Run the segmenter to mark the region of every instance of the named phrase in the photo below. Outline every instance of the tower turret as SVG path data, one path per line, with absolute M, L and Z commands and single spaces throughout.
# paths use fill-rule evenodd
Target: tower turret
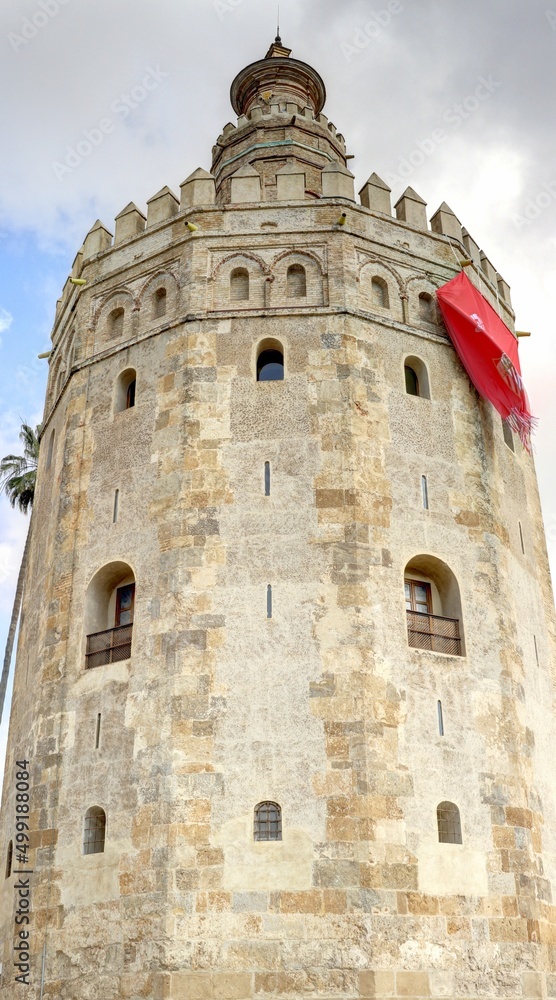
M 212 172 L 216 179 L 217 198 L 220 205 L 235 201 L 230 178 L 247 166 L 254 168 L 260 176 L 262 191 L 262 201 L 281 200 L 277 188 L 277 174 L 285 168 L 296 168 L 304 177 L 303 184 L 296 189 L 302 198 L 314 199 L 323 195 L 322 172 L 327 165 L 336 164 L 348 173 L 345 140 L 322 112 L 326 98 L 325 86 L 318 72 L 305 63 L 290 57 L 291 50 L 282 45 L 279 35 L 264 58 L 247 66 L 234 79 L 230 92 L 232 107 L 238 116 L 237 125 L 227 125 L 213 150 Z

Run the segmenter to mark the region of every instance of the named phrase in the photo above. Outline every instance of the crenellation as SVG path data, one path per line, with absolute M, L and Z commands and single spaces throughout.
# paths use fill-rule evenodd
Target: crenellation
M 154 226 L 171 218 L 180 211 L 180 202 L 174 193 L 165 185 L 161 190 L 156 193 L 152 198 L 147 201 L 147 227 Z
M 481 249 L 480 254 L 480 266 L 487 278 L 496 289 L 497 286 L 496 271 L 486 254 Z
M 417 229 L 428 231 L 428 226 L 426 212 L 426 202 L 409 186 L 404 192 L 395 204 L 396 219 L 404 222 Z
M 143 232 L 146 226 L 146 217 L 137 207 L 132 201 L 115 217 L 115 228 L 114 245 L 118 244 L 126 240 Z
M 377 174 L 373 172 L 359 193 L 361 205 L 373 211 L 376 211 L 391 217 L 392 216 L 391 197 L 391 189 Z

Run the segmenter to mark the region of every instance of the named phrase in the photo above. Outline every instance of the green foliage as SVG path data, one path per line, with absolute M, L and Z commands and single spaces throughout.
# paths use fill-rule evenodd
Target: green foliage
M 38 459 L 40 426 L 36 426 L 35 430 L 23 422 L 19 437 L 23 444 L 23 456 L 7 455 L 0 462 L 0 492 L 4 492 L 13 508 L 17 507 L 26 514 L 33 504 L 35 490 Z

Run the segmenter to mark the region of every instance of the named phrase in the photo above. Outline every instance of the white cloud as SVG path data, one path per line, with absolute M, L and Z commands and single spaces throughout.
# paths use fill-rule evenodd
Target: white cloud
M 0 334 L 1 334 L 9 329 L 13 321 L 13 316 L 4 308 L 0 307 Z

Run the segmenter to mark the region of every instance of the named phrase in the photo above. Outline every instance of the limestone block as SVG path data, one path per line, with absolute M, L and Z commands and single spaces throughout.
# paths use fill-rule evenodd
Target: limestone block
M 480 266 L 480 250 L 478 245 L 463 226 L 462 231 L 462 239 L 469 258 L 473 260 L 476 264 Z
M 277 201 L 286 201 L 303 200 L 305 196 L 306 179 L 305 172 L 296 162 L 291 162 L 276 173 L 277 185 Z
M 323 197 L 342 197 L 355 202 L 354 181 L 354 175 L 346 168 L 336 161 L 332 161 L 322 170 L 322 191 Z
M 422 997 L 426 997 L 430 995 L 430 987 L 428 974 L 424 972 L 409 972 L 401 971 L 396 973 L 396 991 L 398 996 L 411 998 Z
M 385 182 L 374 172 L 359 192 L 361 205 L 369 209 L 391 216 L 392 212 L 391 205 L 391 190 Z
M 252 202 L 261 202 L 261 181 L 260 176 L 254 167 L 248 164 L 242 167 L 232 176 L 231 183 L 231 203 Z
M 424 230 L 428 229 L 426 213 L 426 202 L 416 193 L 412 187 L 408 187 L 395 205 L 396 217 L 401 221 L 405 222 L 418 229 Z
M 147 227 L 151 226 L 170 218 L 179 212 L 179 200 L 167 186 L 165 186 L 147 202 Z
M 431 231 L 454 238 L 461 242 L 462 240 L 462 228 L 460 223 L 455 214 L 444 201 L 440 206 L 435 214 L 431 218 Z
M 144 231 L 146 222 L 146 217 L 137 207 L 132 201 L 116 216 L 115 223 L 116 222 L 114 244 L 118 244 Z
M 180 206 L 181 211 L 197 206 L 214 204 L 216 196 L 215 179 L 210 173 L 202 168 L 197 168 L 180 186 L 181 195 Z
M 93 256 L 109 248 L 112 244 L 112 235 L 99 219 L 98 219 L 87 235 L 84 242 L 83 249 L 83 258 L 85 259 Z

